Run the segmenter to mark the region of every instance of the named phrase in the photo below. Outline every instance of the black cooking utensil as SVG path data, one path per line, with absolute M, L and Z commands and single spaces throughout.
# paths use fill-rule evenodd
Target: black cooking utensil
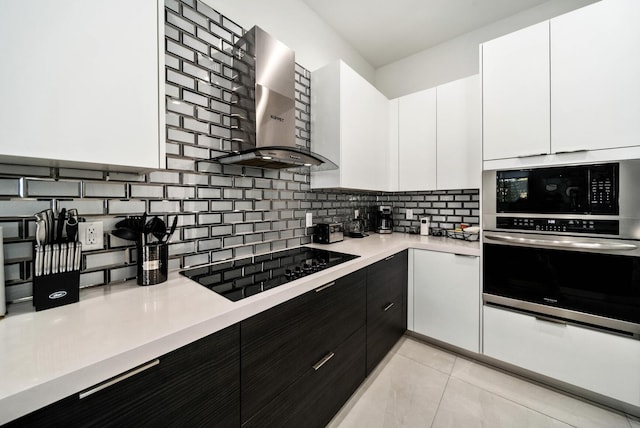
M 162 241 L 167 231 L 165 222 L 159 217 L 155 216 L 148 224 L 148 229 L 147 233 L 152 234 L 158 241 Z
M 178 216 L 176 215 L 173 220 L 171 228 L 169 232 L 166 236 L 166 238 L 164 242 L 168 242 L 171 238 L 173 234 L 175 231 L 177 224 Z
M 112 234 L 113 235 L 119 238 L 131 241 L 136 241 L 140 238 L 140 234 L 128 228 L 122 227 L 123 228 L 116 229 L 111 232 Z
M 141 243 L 144 247 L 147 243 L 147 238 L 145 229 L 146 229 L 147 218 L 147 214 L 146 211 L 145 211 L 141 219 L 140 228 L 140 233 L 139 231 Z
M 131 216 L 120 221 L 114 226 L 117 228 L 127 228 L 132 230 L 136 232 L 140 232 L 140 234 L 142 230 L 141 225 L 141 216 Z

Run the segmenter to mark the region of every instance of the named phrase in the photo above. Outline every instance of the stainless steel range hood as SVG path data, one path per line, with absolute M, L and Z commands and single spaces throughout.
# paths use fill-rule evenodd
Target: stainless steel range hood
M 323 157 L 296 145 L 295 88 L 295 55 L 293 51 L 260 28 L 255 26 L 244 35 L 234 46 L 234 57 L 233 66 L 235 75 L 234 102 L 231 109 L 232 119 L 231 137 L 242 149 L 237 152 L 215 159 L 224 164 L 237 164 L 275 169 L 308 166 L 325 166 L 319 169 L 336 168 L 335 164 Z

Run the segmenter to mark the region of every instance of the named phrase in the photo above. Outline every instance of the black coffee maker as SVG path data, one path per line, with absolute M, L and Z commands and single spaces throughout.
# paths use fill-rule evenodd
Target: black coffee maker
M 377 213 L 376 228 L 376 232 L 382 234 L 387 234 L 393 232 L 393 214 L 391 206 L 380 206 Z

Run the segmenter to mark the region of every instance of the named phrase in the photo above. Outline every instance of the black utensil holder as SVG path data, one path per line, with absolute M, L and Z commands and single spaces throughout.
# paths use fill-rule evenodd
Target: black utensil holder
M 46 275 L 34 277 L 33 282 L 33 305 L 36 311 L 48 309 L 68 304 L 74 303 L 79 301 L 79 292 L 80 270 Z
M 155 285 L 166 281 L 168 273 L 168 245 L 165 243 L 151 243 L 144 245 L 137 243 L 137 284 L 142 286 Z

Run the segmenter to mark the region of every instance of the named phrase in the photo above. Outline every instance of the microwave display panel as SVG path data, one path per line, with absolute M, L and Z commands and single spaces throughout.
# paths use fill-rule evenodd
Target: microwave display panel
M 571 214 L 606 214 L 614 215 L 618 214 L 618 176 L 619 164 L 614 163 L 601 165 L 556 167 L 521 170 L 498 171 L 496 175 L 497 181 L 497 212 L 502 213 Z

